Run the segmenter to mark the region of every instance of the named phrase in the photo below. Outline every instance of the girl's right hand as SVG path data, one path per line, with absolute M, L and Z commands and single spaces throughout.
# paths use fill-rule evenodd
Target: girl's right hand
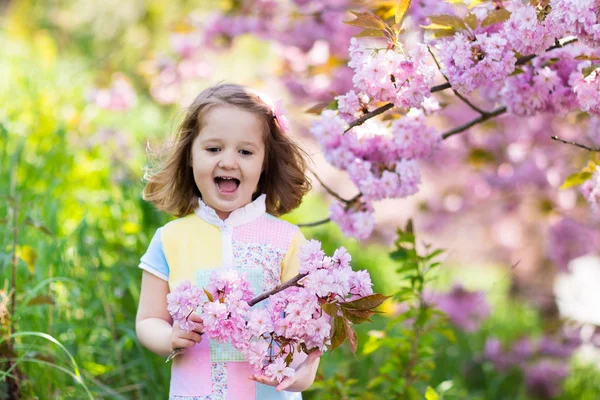
M 191 347 L 197 343 L 200 343 L 202 340 L 202 335 L 204 327 L 203 322 L 200 316 L 193 312 L 188 319 L 194 323 L 194 330 L 188 332 L 180 328 L 179 323 L 174 321 L 171 337 L 171 346 L 173 350 L 177 349 L 181 349 Z

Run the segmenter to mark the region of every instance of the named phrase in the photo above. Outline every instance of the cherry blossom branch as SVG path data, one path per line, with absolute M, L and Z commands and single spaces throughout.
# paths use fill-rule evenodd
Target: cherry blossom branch
M 335 192 L 326 185 L 325 184 L 319 177 L 315 172 L 315 171 L 310 168 L 309 169 L 310 171 L 329 194 L 334 197 L 341 202 L 346 203 L 344 204 L 348 204 L 353 200 L 348 200 L 343 198 L 337 193 Z
M 573 38 L 569 39 L 564 41 L 566 42 L 561 43 L 561 41 L 557 39 L 554 45 L 546 49 L 545 52 L 548 52 L 555 49 L 563 47 L 567 45 L 578 41 L 578 39 L 576 38 Z M 533 59 L 537 57 L 537 55 L 533 54 L 525 56 L 523 56 L 518 58 L 516 64 L 514 65 L 518 66 L 522 65 Z
M 485 121 L 494 117 L 502 114 L 506 112 L 507 108 L 505 106 L 497 108 L 495 111 L 488 112 L 481 116 L 465 124 L 451 130 L 441 135 L 444 140 L 454 135 L 464 131 L 477 124 Z
M 394 107 L 393 103 L 388 103 L 380 107 L 351 122 L 348 127 L 344 132 L 345 133 L 354 127 L 362 124 L 369 119 L 374 117 Z M 571 38 L 563 42 L 559 40 L 552 46 L 545 50 L 547 52 L 567 45 L 578 41 L 578 38 Z M 520 66 L 537 57 L 537 55 L 533 54 L 531 55 L 523 56 L 518 58 L 515 64 L 516 66 Z M 451 88 L 451 84 L 447 81 L 446 83 L 434 86 L 430 90 L 431 93 L 439 92 Z M 475 110 L 483 115 L 485 111 Z M 464 101 L 460 95 L 459 98 Z
M 299 227 L 313 227 L 328 223 L 329 221 L 330 223 L 330 218 L 326 218 L 318 221 L 307 223 L 298 224 Z
M 385 105 L 378 108 L 368 113 L 354 121 L 351 122 L 348 127 L 344 132 L 345 133 L 347 132 L 354 127 L 362 124 L 369 119 L 381 114 L 394 107 L 394 104 L 390 103 L 385 104 Z
M 277 286 L 273 289 L 262 294 L 254 298 L 247 303 L 251 307 L 273 295 L 278 293 L 290 287 L 297 286 L 298 282 L 308 274 L 297 274 L 296 276 L 289 280 Z
M 460 94 L 457 90 L 453 89 L 452 89 L 455 95 L 462 101 L 475 111 L 483 116 L 487 114 L 487 112 L 483 110 L 476 106 L 472 103 L 465 97 Z M 440 73 L 444 78 L 449 85 L 451 83 L 450 82 L 447 76 L 443 73 L 440 65 L 437 59 L 431 49 L 430 46 L 427 46 L 428 51 L 432 57 Z
M 600 148 L 596 147 L 597 148 L 590 147 L 576 142 L 564 140 L 556 136 L 551 136 L 551 139 L 561 142 L 561 143 L 573 145 L 580 148 L 593 152 L 600 152 Z
M 330 218 L 325 218 L 325 219 L 309 223 L 298 224 L 299 227 L 313 227 L 325 224 L 331 221 Z M 355 202 L 359 200 L 362 195 L 362 193 L 358 193 L 346 203 L 346 210 Z
M 300 280 L 308 274 L 297 274 L 296 276 L 289 280 L 277 286 L 273 289 L 262 294 L 250 300 L 247 304 L 251 307 L 273 295 L 293 286 L 297 286 L 299 280 Z M 167 363 L 177 356 L 184 348 L 176 348 L 169 354 L 165 362 Z M 194 311 L 192 311 L 187 315 L 189 316 Z

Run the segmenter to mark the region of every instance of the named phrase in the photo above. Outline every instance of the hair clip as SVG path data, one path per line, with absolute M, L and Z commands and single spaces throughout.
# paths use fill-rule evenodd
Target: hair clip
M 290 126 L 288 118 L 285 115 L 286 111 L 283 106 L 283 101 L 278 99 L 272 107 L 273 117 L 277 122 L 281 130 L 284 134 L 290 131 Z

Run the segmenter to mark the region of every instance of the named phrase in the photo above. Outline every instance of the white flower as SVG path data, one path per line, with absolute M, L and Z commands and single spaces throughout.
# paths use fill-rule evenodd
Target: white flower
M 569 264 L 569 269 L 571 272 L 558 275 L 554 283 L 554 293 L 557 305 L 561 316 L 571 319 L 584 324 L 589 324 L 600 325 L 600 290 L 597 289 L 600 282 L 600 257 L 593 255 L 587 255 L 572 260 Z

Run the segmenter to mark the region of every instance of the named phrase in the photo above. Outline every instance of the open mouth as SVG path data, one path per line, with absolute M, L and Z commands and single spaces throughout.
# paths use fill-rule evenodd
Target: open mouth
M 222 194 L 231 194 L 236 191 L 240 184 L 240 180 L 236 178 L 224 176 L 216 177 L 215 176 L 214 181 L 218 190 Z

